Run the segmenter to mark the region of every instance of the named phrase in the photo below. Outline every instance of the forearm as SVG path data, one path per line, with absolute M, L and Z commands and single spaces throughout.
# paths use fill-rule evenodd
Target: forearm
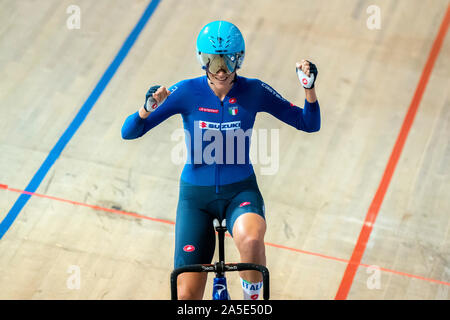
M 138 112 L 139 112 L 139 117 L 143 119 L 145 119 L 149 116 L 151 112 L 146 111 L 144 107 L 141 107 Z
M 305 95 L 306 99 L 309 103 L 313 103 L 317 101 L 317 97 L 316 95 L 315 88 L 311 88 L 313 89 L 305 89 Z

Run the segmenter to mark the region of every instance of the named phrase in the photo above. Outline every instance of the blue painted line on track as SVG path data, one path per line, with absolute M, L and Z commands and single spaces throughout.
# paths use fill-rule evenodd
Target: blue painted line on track
M 43 163 L 33 177 L 24 191 L 26 191 L 34 193 L 42 182 L 48 172 L 60 155 L 68 143 L 86 118 L 88 114 L 97 101 L 125 58 L 136 41 L 138 37 L 159 4 L 160 0 L 151 0 L 138 22 L 123 44 L 119 51 L 97 84 L 72 121 L 50 152 Z M 27 194 L 21 194 L 12 207 L 6 216 L 0 224 L 0 240 L 5 234 L 9 229 L 31 196 Z

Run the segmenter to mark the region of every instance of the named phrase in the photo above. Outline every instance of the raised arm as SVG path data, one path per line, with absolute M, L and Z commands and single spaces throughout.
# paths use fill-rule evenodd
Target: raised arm
M 177 86 L 174 86 L 168 89 L 163 86 L 153 86 L 147 91 L 146 98 L 144 105 L 136 112 L 127 117 L 122 127 L 121 133 L 123 139 L 135 139 L 140 137 L 148 131 L 171 116 L 182 112 L 181 108 L 182 108 L 176 97 L 171 96 L 172 91 L 176 90 Z
M 315 132 L 320 130 L 321 122 L 320 109 L 315 90 L 314 83 L 317 77 L 317 68 L 311 63 L 303 59 L 302 63 L 297 63 L 297 72 L 300 82 L 305 89 L 305 100 L 303 109 L 292 104 L 285 99 L 271 87 L 263 82 L 261 84 L 263 88 L 261 106 L 261 110 L 270 113 L 278 119 L 300 130 L 307 132 Z

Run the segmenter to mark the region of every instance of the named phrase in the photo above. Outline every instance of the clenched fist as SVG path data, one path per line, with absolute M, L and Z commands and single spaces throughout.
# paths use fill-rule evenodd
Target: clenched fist
M 317 67 L 311 62 L 306 60 L 302 60 L 301 63 L 297 62 L 296 65 L 296 72 L 298 76 L 300 82 L 305 89 L 310 89 L 314 88 L 314 84 L 317 78 L 318 72 Z
M 144 109 L 148 112 L 152 112 L 153 111 L 160 105 L 161 105 L 170 94 L 171 93 L 166 87 L 158 85 L 156 85 L 151 87 L 148 91 L 146 95 L 146 100 L 144 105 Z

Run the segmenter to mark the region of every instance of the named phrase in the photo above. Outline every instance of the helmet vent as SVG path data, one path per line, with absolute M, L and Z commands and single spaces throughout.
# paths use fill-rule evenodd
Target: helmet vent
M 211 36 L 209 38 L 212 46 L 217 49 L 218 48 L 223 47 L 221 48 L 227 49 L 231 44 L 231 36 L 228 36 L 227 39 L 222 39 L 224 38 Z

